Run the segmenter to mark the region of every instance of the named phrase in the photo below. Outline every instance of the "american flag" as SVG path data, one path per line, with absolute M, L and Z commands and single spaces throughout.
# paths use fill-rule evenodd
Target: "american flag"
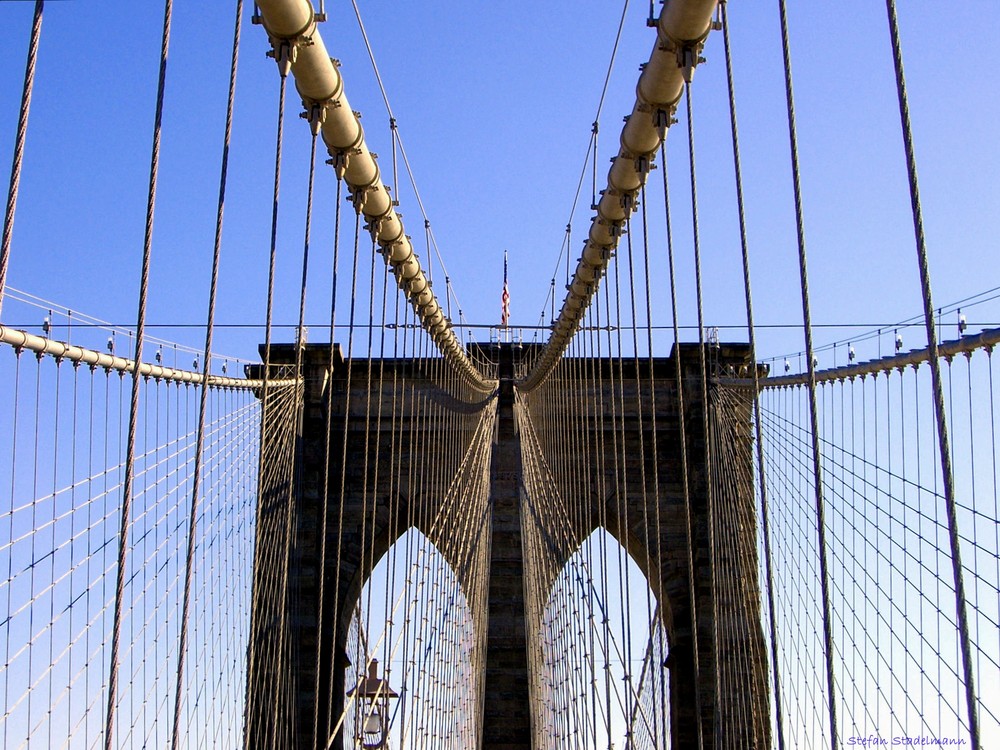
M 510 312 L 510 307 L 509 303 L 510 297 L 508 287 L 508 278 L 507 253 L 505 250 L 504 261 L 504 276 L 503 289 L 501 297 L 502 307 L 502 326 L 507 328 Z

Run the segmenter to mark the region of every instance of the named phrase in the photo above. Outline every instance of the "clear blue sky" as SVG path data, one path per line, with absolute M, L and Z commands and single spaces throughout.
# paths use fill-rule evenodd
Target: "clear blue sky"
M 622 5 L 596 1 L 535 3 L 514 0 L 500 4 L 363 2 L 362 12 L 433 229 L 469 322 L 498 323 L 503 250 L 509 250 L 513 324 L 537 324 L 562 240 Z M 9 285 L 116 322 L 133 322 L 142 237 L 162 4 L 70 1 L 47 3 Z M 920 304 L 884 5 L 849 0 L 837 3 L 792 3 L 790 19 L 814 313 L 816 323 L 885 323 L 918 313 Z M 900 14 L 936 299 L 940 305 L 998 285 L 997 239 L 1000 229 L 997 70 L 1000 23 L 992 1 L 960 3 L 901 2 Z M 161 171 L 155 230 L 150 323 L 204 322 L 234 3 L 176 3 L 169 67 Z M 732 2 L 731 16 L 758 323 L 795 323 L 801 320 L 776 3 Z M 261 324 L 264 314 L 277 76 L 262 29 L 245 19 L 225 227 L 219 322 Z M 694 83 L 707 323 L 727 326 L 744 320 L 721 33 L 712 35 Z M 278 322 L 294 323 L 296 317 L 308 136 L 290 96 L 281 209 Z M 328 2 L 330 19 L 321 29 L 331 54 L 341 60 L 351 106 L 361 111 L 369 141 L 389 173 L 389 134 L 386 116 L 349 2 Z M 638 65 L 647 59 L 655 34 L 645 26 L 646 4 L 632 2 L 601 122 L 599 188 L 616 145 L 622 116 L 631 110 Z M 0 71 L 0 169 L 8 173 L 33 2 L 1 2 L 0 37 L 9 62 Z M 684 323 L 695 322 L 684 118 L 668 137 Z M 334 179 L 327 167 L 318 179 L 308 320 L 326 320 Z M 220 333 L 219 350 L 252 357 L 262 331 Z M 421 216 L 407 184 L 399 192 L 404 220 L 425 260 Z M 761 333 L 761 356 L 801 349 L 801 332 Z M 589 177 L 573 222 L 572 258 L 577 258 L 591 217 Z M 197 347 L 202 334 L 189 330 L 160 332 Z M 654 277 L 665 283 L 662 242 L 654 244 Z M 655 322 L 669 324 L 665 294 L 658 292 Z M 971 321 L 1000 319 L 995 305 L 969 315 Z M 27 322 L 8 304 L 3 314 L 9 324 Z M 845 331 L 823 331 L 819 343 L 847 336 Z M 919 329 L 907 334 L 907 347 L 924 343 Z M 663 215 L 657 199 L 650 198 L 651 217 Z

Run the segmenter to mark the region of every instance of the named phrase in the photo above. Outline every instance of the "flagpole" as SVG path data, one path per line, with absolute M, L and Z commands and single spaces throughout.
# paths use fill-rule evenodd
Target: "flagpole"
M 501 328 L 506 331 L 509 327 L 509 317 L 510 311 L 509 300 L 510 298 L 508 284 L 508 255 L 505 249 L 504 256 L 504 265 L 503 288 L 501 298 Z

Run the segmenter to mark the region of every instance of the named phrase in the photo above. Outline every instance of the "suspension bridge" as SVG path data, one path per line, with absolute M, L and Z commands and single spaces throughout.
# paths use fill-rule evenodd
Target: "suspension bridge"
M 937 183 L 921 198 L 919 112 L 907 89 L 914 10 L 887 0 L 844 23 L 884 63 L 877 102 L 894 117 L 868 129 L 899 179 L 853 175 L 858 194 L 892 193 L 895 240 L 871 229 L 859 256 L 814 232 L 815 146 L 797 115 L 793 73 L 835 23 L 774 1 L 763 37 L 760 6 L 705 0 L 651 2 L 637 26 L 627 0 L 601 38 L 613 41 L 575 185 L 550 185 L 544 143 L 517 157 L 532 174 L 516 196 L 521 212 L 547 213 L 553 191 L 573 197 L 552 277 L 530 273 L 543 300 L 537 325 L 512 323 L 507 273 L 483 285 L 486 219 L 464 212 L 463 249 L 439 249 L 403 135 L 359 4 L 277 0 L 210 8 L 162 5 L 162 18 L 39 0 L 0 5 L 8 48 L 26 52 L 3 139 L 11 167 L 0 251 L 0 625 L 3 653 L 1 733 L 3 747 L 488 748 L 831 748 L 890 745 L 991 747 L 1000 730 L 1000 521 L 992 353 L 998 342 L 995 236 L 982 241 L 984 261 L 945 305 L 931 295 L 941 261 Z M 813 315 L 816 290 L 861 261 L 860 276 L 905 276 L 913 292 L 879 324 L 840 324 L 864 299 L 844 301 L 834 322 Z M 101 256 L 137 278 L 102 284 L 104 311 L 49 296 L 82 289 Z M 445 261 L 472 254 L 470 280 L 500 323 L 470 320 Z M 744 107 L 769 99 L 758 84 L 768 60 L 781 89 L 768 125 L 740 130 Z M 220 84 L 211 123 L 194 96 L 170 98 L 171 87 L 198 78 Z M 781 135 L 781 161 L 767 154 L 765 186 L 753 186 L 755 133 Z M 648 51 L 616 95 L 615 62 L 636 37 Z M 75 162 L 74 130 L 88 143 L 78 174 L 41 177 L 50 158 Z M 75 77 L 96 78 L 117 96 L 113 109 L 94 92 L 75 100 Z M 387 128 L 353 110 L 347 92 L 385 107 Z M 992 117 L 969 108 L 950 113 L 952 132 Z M 147 102 L 127 90 L 142 65 L 153 83 Z M 761 283 L 783 322 L 759 323 Z M 987 236 L 997 205 L 995 186 L 977 217 Z M 727 201 L 698 178 L 722 167 Z M 761 219 L 780 201 L 789 226 L 780 232 Z M 933 28 L 934 54 L 946 57 L 951 29 Z M 204 318 L 180 322 L 195 286 Z M 991 178 L 994 142 L 973 149 Z M 74 43 L 87 52 L 90 67 L 64 63 Z M 619 126 L 603 110 L 616 101 L 628 102 Z M 973 191 L 971 165 L 950 191 Z M 211 127 L 222 148 L 193 145 Z M 351 77 L 369 64 L 367 95 Z M 849 139 L 835 159 L 869 148 Z M 989 37 L 985 19 L 962 35 Z M 109 116 L 132 123 L 113 137 Z M 835 222 L 865 224 L 864 209 Z M 721 215 L 735 233 L 720 241 Z M 125 67 L 101 69 L 109 54 Z

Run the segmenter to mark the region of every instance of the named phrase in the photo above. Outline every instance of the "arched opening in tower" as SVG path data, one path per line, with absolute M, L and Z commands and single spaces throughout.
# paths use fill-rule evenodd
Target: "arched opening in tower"
M 409 529 L 397 539 L 374 567 L 355 604 L 347 635 L 344 726 L 345 746 L 369 748 L 414 748 L 428 742 L 435 748 L 470 748 L 478 744 L 484 651 L 485 607 L 470 608 L 470 600 L 483 595 L 485 568 L 476 554 L 454 559 L 455 569 L 436 544 L 414 527 Z
M 669 713 L 668 642 L 657 599 L 642 570 L 625 548 L 607 531 L 598 527 L 582 543 L 559 570 L 546 564 L 544 550 L 525 551 L 536 559 L 534 582 L 528 582 L 529 656 L 535 717 L 535 747 L 609 747 L 630 748 L 666 748 L 670 746 Z M 546 581 L 546 567 L 553 575 Z

